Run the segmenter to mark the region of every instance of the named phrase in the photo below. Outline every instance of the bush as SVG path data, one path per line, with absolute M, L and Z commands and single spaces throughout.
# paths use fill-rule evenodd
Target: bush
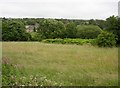
M 54 43 L 63 44 L 64 42 L 64 40 L 62 39 L 44 39 L 46 40 L 42 40 L 42 42 L 47 43 Z
M 91 45 L 95 45 L 95 40 L 93 39 L 64 39 L 64 42 L 68 44 L 75 44 L 79 45 L 88 44 L 90 43 Z
M 42 39 L 41 35 L 39 34 L 41 33 L 34 32 L 30 33 L 31 35 L 31 41 L 41 41 Z
M 9 59 L 7 58 L 3 58 L 2 65 L 2 85 L 5 86 L 11 86 L 15 85 L 17 79 L 21 77 L 19 76 L 25 76 L 23 75 L 27 73 L 25 71 L 22 67 L 21 69 L 21 66 L 17 64 L 15 65 L 11 64 Z
M 116 39 L 114 34 L 104 31 L 102 33 L 98 35 L 97 41 L 97 45 L 100 47 L 111 47 L 116 45 Z
M 87 44 L 96 45 L 96 40 L 94 39 L 74 39 L 67 38 L 63 39 L 48 39 L 42 40 L 42 42 L 47 43 L 51 43 L 64 44 L 75 44 L 80 45 Z
M 78 25 L 77 27 L 77 31 L 76 36 L 77 38 L 88 39 L 92 39 L 97 38 L 97 37 L 101 32 L 101 28 L 97 27 L 99 26 L 91 25 Z

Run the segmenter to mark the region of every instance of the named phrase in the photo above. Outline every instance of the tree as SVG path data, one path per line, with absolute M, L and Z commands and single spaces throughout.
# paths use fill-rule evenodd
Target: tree
M 78 25 L 77 28 L 77 33 L 76 34 L 77 38 L 88 39 L 92 39 L 97 38 L 97 37 L 101 32 L 102 31 L 101 28 L 97 27 L 99 26 L 91 25 Z
M 116 34 L 118 39 L 117 42 L 119 45 L 120 43 L 120 18 L 117 18 L 116 29 L 116 33 L 114 34 Z
M 21 22 L 19 21 L 5 20 L 7 21 L 3 21 L 2 28 L 2 40 L 5 41 L 25 41 L 29 40 L 30 35 L 27 33 L 26 33 L 25 29 L 25 25 Z
M 46 19 L 42 21 L 38 29 L 38 34 L 39 32 L 41 36 L 42 34 L 42 38 L 63 38 L 64 36 L 65 27 L 63 23 L 60 21 L 59 21 L 52 19 Z
M 90 19 L 89 22 L 90 25 L 96 25 L 96 21 L 94 19 Z
M 69 38 L 75 38 L 76 36 L 76 32 L 77 32 L 75 23 L 71 22 L 67 24 L 66 27 L 66 37 Z
M 107 17 L 106 22 L 107 28 L 106 29 L 107 31 L 111 31 L 111 32 L 115 33 L 115 31 L 117 28 L 117 18 L 113 16 L 112 16 L 108 18 Z
M 117 39 L 118 37 L 117 43 L 120 44 L 120 18 L 119 17 L 111 16 L 110 17 L 106 19 L 106 30 L 110 32 L 111 32 L 116 35 Z
M 104 30 L 106 27 L 106 21 L 104 20 L 96 20 L 96 25 L 100 27 L 100 28 Z

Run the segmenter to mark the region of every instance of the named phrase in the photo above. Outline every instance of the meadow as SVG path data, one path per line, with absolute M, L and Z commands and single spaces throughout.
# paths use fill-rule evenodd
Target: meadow
M 96 46 L 86 45 L 76 45 L 64 44 L 66 45 L 60 44 L 51 44 L 36 42 L 3 42 L 2 45 L 2 58 L 8 58 L 12 64 L 17 65 L 23 68 L 24 68 L 26 74 L 25 74 L 23 78 L 23 75 L 19 75 L 19 77 L 24 79 L 29 79 L 28 77 L 36 76 L 35 77 L 34 79 L 38 81 L 41 80 L 43 81 L 38 84 L 32 83 L 28 85 L 36 86 L 34 85 L 49 86 L 97 86 L 117 86 L 118 84 L 118 49 L 117 47 L 109 48 L 100 48 Z M 27 85 L 24 82 L 23 85 Z

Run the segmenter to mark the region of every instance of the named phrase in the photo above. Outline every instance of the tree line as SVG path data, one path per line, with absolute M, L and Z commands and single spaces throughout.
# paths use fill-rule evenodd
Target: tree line
M 96 39 L 101 33 L 105 35 L 108 35 L 108 33 L 112 33 L 115 37 L 115 41 L 116 41 L 118 45 L 120 42 L 120 19 L 119 17 L 111 16 L 105 20 L 96 20 L 92 19 L 88 20 L 68 19 L 53 19 L 35 18 L 19 18 L 15 19 L 11 18 L 2 18 L 2 40 L 5 41 L 40 41 L 44 39 L 51 39 L 62 38 L 60 39 L 68 38 L 72 38 L 89 39 Z M 35 29 L 38 31 L 31 32 L 27 32 L 25 26 L 28 25 L 35 25 L 36 23 L 39 24 L 38 28 Z M 102 32 L 105 31 L 104 33 Z

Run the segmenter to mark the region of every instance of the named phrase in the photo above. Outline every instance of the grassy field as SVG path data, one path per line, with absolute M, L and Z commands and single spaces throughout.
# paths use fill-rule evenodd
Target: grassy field
M 39 77 L 41 76 L 47 78 L 44 80 L 48 80 L 52 83 L 51 85 L 73 86 L 104 86 L 111 85 L 113 86 L 118 85 L 118 48 L 100 48 L 91 46 L 83 45 L 85 46 L 76 45 L 72 45 L 52 44 L 46 44 L 38 42 L 4 42 L 2 43 L 3 47 L 3 58 L 9 58 L 12 63 L 15 64 L 19 64 L 24 67 L 27 73 L 26 77 L 29 76 L 33 75 L 37 75 Z

